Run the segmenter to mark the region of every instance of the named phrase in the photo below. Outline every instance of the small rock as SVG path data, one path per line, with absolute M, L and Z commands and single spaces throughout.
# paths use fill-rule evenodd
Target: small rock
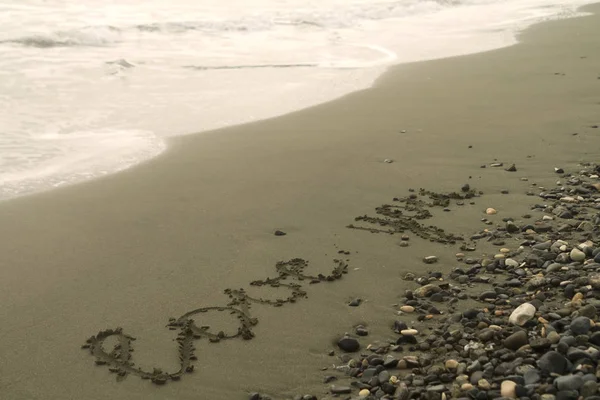
M 491 384 L 485 379 L 480 379 L 477 383 L 478 387 L 483 390 L 490 390 L 491 388 Z
M 528 303 L 524 303 L 515 309 L 511 314 L 509 318 L 509 322 L 515 325 L 521 326 L 534 317 L 536 309 L 532 304 Z
M 400 311 L 407 313 L 413 313 L 415 310 L 416 309 L 412 306 L 406 305 L 400 307 Z
M 287 233 L 280 230 L 276 230 L 274 233 L 275 236 L 285 236 Z
M 368 332 L 369 333 L 367 329 L 361 326 L 360 326 L 355 329 L 355 331 L 356 335 L 361 336 L 368 336 Z
M 591 319 L 595 317 L 597 313 L 597 310 L 595 306 L 591 304 L 589 304 L 582 307 L 578 310 L 579 315 L 582 316 L 587 317 Z
M 562 355 L 555 351 L 549 351 L 542 356 L 537 362 L 539 368 L 543 371 L 547 373 L 555 373 L 561 375 L 567 372 L 569 363 L 567 359 Z
M 423 262 L 425 262 L 427 264 L 432 264 L 437 262 L 438 260 L 439 259 L 435 256 L 428 256 L 423 258 Z
M 362 300 L 357 298 L 358 299 L 352 299 L 354 300 L 350 301 L 348 305 L 352 307 L 357 307 L 361 304 Z
M 418 334 L 418 330 L 414 329 L 407 329 L 400 331 L 400 333 L 405 336 L 414 336 Z
M 445 365 L 446 369 L 450 371 L 454 371 L 458 368 L 459 362 L 455 360 L 452 359 L 445 361 Z
M 359 350 L 360 348 L 360 344 L 357 339 L 353 338 L 349 336 L 343 336 L 338 342 L 338 347 L 342 350 L 346 352 L 355 352 Z
M 503 343 L 505 347 L 511 350 L 515 351 L 524 345 L 528 344 L 528 339 L 527 335 L 525 331 L 518 331 L 509 336 L 505 339 Z
M 506 169 L 506 171 L 511 172 L 516 172 L 517 170 L 516 166 L 514 165 L 516 164 L 512 164 L 509 168 Z
M 369 396 L 370 395 L 370 391 L 367 389 L 362 389 L 359 393 L 359 397 L 361 398 L 365 398 Z
M 330 389 L 331 393 L 334 394 L 347 394 L 351 393 L 352 390 L 351 387 L 344 386 L 340 386 L 332 385 Z
M 576 335 L 584 335 L 588 333 L 591 328 L 591 321 L 588 317 L 581 316 L 572 320 L 572 321 L 569 327 L 572 333 Z
M 433 294 L 441 291 L 440 287 L 432 284 L 428 284 L 418 288 L 414 291 L 414 295 L 417 297 L 429 297 Z
M 569 375 L 565 376 L 561 376 L 556 378 L 554 382 L 559 390 L 578 390 L 582 386 L 584 382 L 581 376 L 577 375 Z
M 598 390 L 598 385 L 596 381 L 593 380 L 589 380 L 584 382 L 580 390 L 580 394 L 585 398 L 587 398 L 596 394 L 597 394 Z
M 584 252 L 576 248 L 573 248 L 570 253 L 569 255 L 571 259 L 572 260 L 578 262 L 584 261 L 586 257 Z
M 384 159 L 384 163 L 392 163 L 395 162 L 391 159 Z
M 488 215 L 492 215 L 497 214 L 497 210 L 493 208 L 487 208 L 485 212 Z
M 505 398 L 517 398 L 515 388 L 516 390 L 516 383 L 512 381 L 506 380 L 501 383 L 501 396 Z

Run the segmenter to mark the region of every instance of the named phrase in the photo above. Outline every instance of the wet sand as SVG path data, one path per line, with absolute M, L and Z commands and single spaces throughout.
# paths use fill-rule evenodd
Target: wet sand
M 262 122 L 174 139 L 167 154 L 133 169 L 102 179 L 0 204 L 0 305 L 0 392 L 2 399 L 244 399 L 248 391 L 260 391 L 281 399 L 297 393 L 324 394 L 321 367 L 331 366 L 332 340 L 361 321 L 370 327 L 370 340 L 388 339 L 394 311 L 391 306 L 407 286 L 401 279 L 404 272 L 423 270 L 422 256 L 434 254 L 441 258 L 435 269 L 450 270 L 458 246 L 435 245 L 412 236 L 410 248 L 398 247 L 399 237 L 346 229 L 356 216 L 373 213 L 374 208 L 419 186 L 438 191 L 457 191 L 465 182 L 485 193 L 475 204 L 434 216 L 435 224 L 464 235 L 476 230 L 487 206 L 499 210 L 496 219 L 524 214 L 532 200 L 524 195 L 530 181 L 551 186 L 553 167 L 573 167 L 577 162 L 594 160 L 600 147 L 600 123 L 600 21 L 599 15 L 540 24 L 524 32 L 520 45 L 481 54 L 398 66 L 379 79 L 375 87 L 326 104 Z M 280 295 L 282 290 L 249 288 L 248 282 L 276 275 L 275 262 L 300 257 L 310 261 L 309 273 L 329 273 L 339 250 L 348 250 L 349 274 L 339 281 L 305 286 L 309 298 L 279 308 L 254 304 L 251 315 L 259 320 L 253 341 L 235 339 L 219 343 L 197 340 L 196 371 L 160 388 L 132 375 L 121 383 L 79 346 L 98 330 L 120 326 L 136 338 L 134 361 L 145 369 L 159 366 L 167 371 L 178 369 L 175 334 L 165 327 L 169 317 L 177 317 L 194 308 L 227 304 L 223 289 L 245 287 L 250 293 L 266 297 Z M 238 327 L 234 318 L 209 314 L 201 323 L 230 332 Z M 495 160 L 518 166 L 513 174 L 500 168 L 478 168 Z M 366 300 L 360 307 L 348 307 L 348 301 L 356 297 Z M 273 236 L 276 228 L 287 232 L 287 236 Z M 599 12 L 597 5 L 586 9 Z

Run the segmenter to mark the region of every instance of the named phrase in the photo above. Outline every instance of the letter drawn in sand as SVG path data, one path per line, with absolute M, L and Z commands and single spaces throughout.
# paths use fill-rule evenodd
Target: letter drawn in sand
M 172 330 L 179 330 L 177 338 L 180 363 L 178 371 L 172 372 L 165 372 L 159 368 L 155 368 L 151 371 L 136 367 L 132 359 L 132 343 L 135 339 L 120 328 L 103 330 L 88 339 L 82 348 L 87 349 L 94 356 L 96 365 L 106 365 L 112 373 L 116 373 L 118 382 L 129 375 L 134 375 L 144 379 L 149 379 L 156 384 L 164 384 L 168 381 L 177 381 L 186 373 L 193 372 L 196 359 L 194 341 L 198 339 L 206 338 L 211 342 L 218 342 L 229 339 L 238 338 L 249 340 L 255 336 L 251 329 L 259 322 L 250 315 L 250 307 L 252 303 L 279 307 L 288 303 L 293 303 L 307 295 L 301 284 L 286 281 L 288 280 L 307 281 L 311 284 L 327 281 L 334 281 L 340 279 L 347 271 L 347 263 L 341 260 L 334 260 L 335 266 L 329 275 L 320 274 L 313 276 L 303 273 L 309 263 L 302 259 L 297 258 L 284 262 L 276 263 L 277 277 L 254 281 L 249 284 L 256 287 L 284 287 L 290 290 L 290 295 L 286 298 L 272 300 L 252 297 L 248 295 L 244 289 L 227 289 L 223 292 L 229 296 L 230 302 L 224 306 L 202 307 L 188 312 L 177 318 L 171 318 L 166 326 Z M 207 326 L 198 326 L 193 318 L 208 311 L 226 312 L 236 317 L 239 321 L 237 332 L 228 334 L 222 331 L 214 332 Z M 112 337 L 118 341 L 110 351 L 105 348 L 104 344 L 107 339 Z

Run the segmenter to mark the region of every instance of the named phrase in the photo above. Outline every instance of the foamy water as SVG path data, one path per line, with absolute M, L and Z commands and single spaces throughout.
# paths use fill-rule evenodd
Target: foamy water
M 165 147 L 164 138 L 267 118 L 311 106 L 369 86 L 389 65 L 489 50 L 514 44 L 516 33 L 531 24 L 549 19 L 573 16 L 576 8 L 593 0 L 401 0 L 395 1 L 353 0 L 169 0 L 119 0 L 0 0 L 0 199 L 68 184 L 121 170 L 160 153 Z

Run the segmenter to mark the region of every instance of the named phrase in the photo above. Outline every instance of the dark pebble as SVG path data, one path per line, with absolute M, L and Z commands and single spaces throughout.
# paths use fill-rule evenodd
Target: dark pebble
M 569 328 L 573 334 L 578 335 L 584 335 L 588 333 L 591 327 L 591 321 L 589 318 L 581 316 L 574 319 L 569 326 Z
M 354 352 L 359 350 L 360 346 L 360 344 L 357 339 L 347 336 L 343 336 L 338 342 L 338 347 L 342 350 L 348 352 Z
M 527 344 L 528 344 L 528 339 L 526 331 L 519 331 L 514 333 L 505 339 L 503 344 L 507 348 L 514 351 Z
M 540 358 L 537 362 L 538 367 L 544 372 L 548 373 L 565 374 L 568 370 L 569 361 L 565 357 L 559 353 L 555 351 L 549 351 Z

